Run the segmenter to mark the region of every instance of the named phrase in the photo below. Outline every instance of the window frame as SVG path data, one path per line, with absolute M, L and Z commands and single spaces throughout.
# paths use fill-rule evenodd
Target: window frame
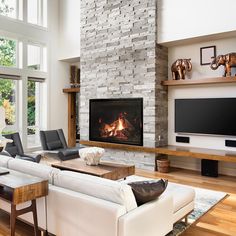
M 48 4 L 48 0 L 37 0 L 37 24 L 29 22 L 28 17 L 28 1 L 31 1 L 29 0 L 25 0 L 24 2 L 25 4 L 25 8 L 23 5 L 23 12 L 24 10 L 26 11 L 24 15 L 26 16 L 24 20 L 26 23 L 32 25 L 40 27 L 47 28 L 47 20 L 46 21 L 45 17 L 47 18 L 48 16 L 47 10 L 48 8 L 45 9 L 44 5 L 46 1 L 47 6 Z
M 38 124 L 36 123 L 37 121 L 36 121 L 34 126 L 29 126 L 28 123 L 28 111 L 27 114 L 27 124 L 26 131 L 27 137 L 26 141 L 27 140 L 26 144 L 27 148 L 34 148 L 39 146 L 30 146 L 29 143 L 29 138 L 28 129 L 31 128 L 35 128 L 36 130 L 40 131 L 43 126 L 43 115 L 41 115 L 45 112 L 43 108 L 43 87 L 46 80 L 47 79 L 43 78 L 29 77 L 31 76 L 27 77 L 27 85 L 28 85 L 28 81 L 32 81 L 40 83 L 39 84 L 39 96 L 38 101 L 39 99 L 37 106 L 38 104 L 38 120 Z M 27 99 L 28 97 L 28 86 L 27 87 Z M 27 104 L 27 110 L 28 108 L 28 102 Z M 39 131 L 38 133 L 38 134 L 39 136 Z M 35 134 L 36 136 L 37 134 L 37 133 Z M 36 108 L 35 109 L 36 111 Z
M 20 76 L 12 75 L 0 74 L 0 79 L 12 80 L 12 81 L 16 82 L 15 87 L 15 99 L 16 97 L 15 106 L 15 124 L 11 125 L 7 125 L 6 123 L 6 127 L 7 127 L 16 131 L 19 130 L 20 124 L 20 109 L 21 111 L 20 102 L 20 95 L 21 97 L 20 84 L 21 78 Z
M 43 29 L 47 29 L 48 27 L 48 1 L 50 0 L 37 0 L 38 4 L 37 11 L 37 24 L 32 23 L 28 22 L 28 0 L 16 0 L 16 12 L 15 17 L 11 17 L 6 15 L 0 14 L 0 18 L 3 17 L 8 18 L 6 19 L 15 21 L 19 22 L 22 22 L 31 26 Z
M 26 62 L 26 69 L 30 70 L 30 71 L 47 72 L 47 57 L 48 59 L 47 54 L 45 58 L 44 54 L 45 49 L 44 51 L 45 47 L 47 50 L 47 47 L 43 44 L 41 44 L 37 42 L 32 41 L 28 41 L 26 46 L 27 50 L 26 48 L 27 54 L 26 52 L 27 57 Z M 35 69 L 32 69 L 28 67 L 28 48 L 29 44 L 31 46 L 35 46 L 40 48 L 39 53 L 40 51 L 40 68 L 39 70 Z

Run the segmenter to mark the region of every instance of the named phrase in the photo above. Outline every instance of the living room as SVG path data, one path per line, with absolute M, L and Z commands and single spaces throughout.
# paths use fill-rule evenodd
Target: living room
M 31 155 L 38 154 L 42 157 L 39 164 L 4 157 L 0 161 L 1 167 L 49 180 L 48 195 L 37 199 L 38 221 L 40 230 L 45 234 L 66 235 L 112 235 L 135 236 L 142 235 L 179 235 L 180 231 L 184 235 L 236 235 L 236 229 L 234 224 L 235 212 L 236 141 L 234 128 L 235 74 L 235 64 L 217 66 L 211 62 L 219 55 L 235 54 L 235 26 L 234 1 L 195 1 L 190 3 L 186 0 L 176 2 L 168 0 L 135 1 L 125 1 L 27 0 L 4 0 L 0 5 L 0 105 L 4 108 L 5 114 L 3 135 L 7 136 L 15 132 L 19 133 L 24 152 Z M 112 174 L 98 171 L 96 166 L 85 165 L 81 166 L 72 159 L 67 166 L 63 163 L 68 153 L 63 150 L 59 165 L 55 147 L 45 151 L 39 131 L 62 130 L 69 147 L 86 147 L 76 150 L 76 156 L 87 159 L 93 150 L 101 153 L 101 161 L 122 164 L 122 169 Z M 124 179 L 121 184 L 125 193 L 132 195 L 127 187 L 129 180 L 145 181 L 162 178 L 168 180 L 167 189 L 159 198 L 134 209 L 134 204 L 127 204 L 119 193 L 117 179 Z M 82 177 L 66 168 L 74 169 L 80 168 L 101 177 L 113 179 L 111 186 L 116 189 L 115 200 L 97 193 L 92 193 L 82 186 L 87 182 L 94 181 L 91 189 L 104 182 Z M 28 213 L 23 220 L 29 223 L 16 222 L 16 235 L 34 235 L 33 218 Z M 172 67 L 177 59 L 190 59 L 192 67 L 181 72 L 174 72 Z M 3 220 L 0 226 L 0 232 L 4 235 L 10 235 L 12 219 L 2 213 Z M 52 157 L 54 167 L 37 167 L 47 159 Z M 2 209 L 10 213 L 10 208 L 1 201 Z M 84 229 L 88 222 L 93 222 L 94 229 Z M 173 73 L 178 76 L 184 75 L 185 79 L 174 80 Z M 209 105 L 204 112 L 198 112 L 198 107 Z M 224 75 L 224 68 L 231 71 L 231 75 Z M 178 201 L 182 203 L 177 212 L 175 207 Z M 190 102 L 188 109 L 182 110 L 186 102 Z M 157 164 L 164 164 L 164 172 Z M 157 215 L 156 207 L 164 216 Z M 168 209 L 167 205 L 173 205 L 174 213 L 172 209 Z M 212 103 L 218 108 L 212 111 Z M 199 123 L 204 118 L 204 127 Z M 95 223 L 96 215 L 101 220 Z M 101 187 L 100 191 L 110 191 Z M 198 207 L 204 204 L 204 210 Z M 119 127 L 114 131 L 113 126 Z

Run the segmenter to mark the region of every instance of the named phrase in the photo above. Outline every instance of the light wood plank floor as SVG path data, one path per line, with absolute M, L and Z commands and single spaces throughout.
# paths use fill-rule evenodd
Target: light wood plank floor
M 152 178 L 167 178 L 171 182 L 179 183 L 197 187 L 205 188 L 228 193 L 228 196 L 209 211 L 196 222 L 180 236 L 236 236 L 236 177 L 222 176 L 215 178 L 205 177 L 201 176 L 198 172 L 188 170 L 176 169 L 171 169 L 171 172 L 167 174 L 161 174 L 157 172 L 140 170 L 136 170 L 136 174 L 142 176 Z M 9 216 L 4 213 L 0 211 L 0 236 L 6 236 L 10 235 L 9 226 Z M 34 236 L 33 228 L 21 222 L 17 222 L 16 236 Z
M 167 178 L 171 182 L 179 183 L 218 191 L 222 191 L 228 193 L 228 196 L 219 203 L 209 211 L 196 222 L 189 227 L 181 236 L 236 236 L 236 177 L 220 176 L 218 178 L 202 177 L 199 172 L 194 171 L 178 169 L 172 169 L 170 173 L 166 174 L 161 174 L 157 172 L 149 172 L 141 170 L 137 170 L 135 174 L 151 178 Z

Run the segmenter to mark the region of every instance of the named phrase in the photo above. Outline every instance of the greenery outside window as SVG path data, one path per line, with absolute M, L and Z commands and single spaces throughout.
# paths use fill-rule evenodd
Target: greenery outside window
M 3 132 L 3 134 L 11 133 L 17 131 L 18 129 L 18 112 L 17 108 L 18 96 L 18 80 L 21 79 L 17 76 L 12 76 L 0 75 L 0 106 L 3 106 L 5 110 L 6 118 L 6 127 Z
M 40 138 L 39 133 L 41 125 L 42 116 L 41 111 L 42 111 L 41 107 L 42 101 L 41 103 L 42 89 L 44 79 L 38 78 L 28 78 L 27 86 L 28 90 L 27 107 L 27 146 L 30 147 L 35 147 L 40 146 Z
M 17 59 L 16 61 L 17 55 L 17 41 L 12 39 L 8 39 L 3 37 L 0 37 L 0 66 L 12 67 L 16 67 L 17 65 Z
M 0 15 L 1 15 L 13 18 L 17 18 L 17 10 L 18 0 L 0 0 Z
M 21 0 L 0 0 L 0 15 L 12 18 L 19 20 L 23 20 L 25 22 L 36 25 L 40 26 L 47 27 L 47 8 L 48 0 L 25 0 L 27 1 Z M 23 16 L 27 16 L 24 19 Z

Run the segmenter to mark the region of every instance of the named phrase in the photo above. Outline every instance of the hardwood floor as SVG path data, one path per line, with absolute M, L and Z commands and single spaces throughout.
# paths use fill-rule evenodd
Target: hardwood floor
M 179 183 L 192 186 L 221 191 L 228 193 L 228 196 L 219 203 L 209 211 L 196 222 L 189 227 L 181 236 L 236 236 L 236 177 L 220 176 L 218 178 L 202 177 L 199 172 L 193 171 L 180 169 L 171 169 L 171 173 L 163 174 L 157 172 L 140 170 L 136 170 L 136 174 L 146 177 L 153 178 L 167 178 L 171 182 Z M 10 231 L 9 230 L 9 216 L 4 213 L 0 211 L 0 236 L 8 236 Z M 16 228 L 16 236 L 34 236 L 33 228 L 19 221 Z
M 167 178 L 171 182 L 179 183 L 218 191 L 222 191 L 228 193 L 228 196 L 215 206 L 197 221 L 193 224 L 180 236 L 236 236 L 236 177 L 220 176 L 218 178 L 202 177 L 199 172 L 194 171 L 178 169 L 172 169 L 170 173 L 166 174 L 161 174 L 157 172 L 149 172 L 141 170 L 136 170 L 136 174 L 139 175 L 151 178 Z

